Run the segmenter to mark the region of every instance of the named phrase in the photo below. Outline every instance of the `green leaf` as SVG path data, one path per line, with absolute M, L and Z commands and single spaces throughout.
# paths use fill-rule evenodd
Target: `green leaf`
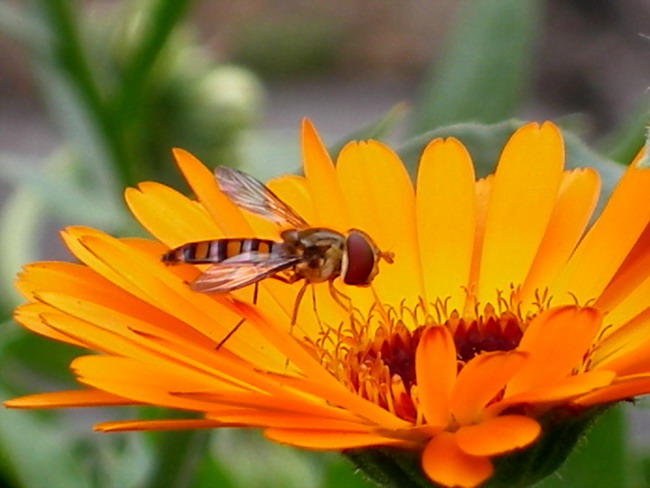
M 70 0 L 37 0 L 32 3 L 35 15 L 43 18 L 43 25 L 50 39 L 47 50 L 39 57 L 34 59 L 34 69 L 46 102 L 66 134 L 71 146 L 81 152 L 84 164 L 95 168 L 98 177 L 102 178 L 107 186 L 114 185 L 116 175 L 126 185 L 135 183 L 132 166 L 118 125 L 114 123 L 105 102 L 107 80 L 92 62 L 95 53 L 88 52 L 90 43 L 85 42 L 81 32 L 86 25 L 83 10 Z
M 0 297 L 0 306 L 10 308 L 19 302 L 19 296 L 13 284 L 21 265 L 35 259 L 38 255 L 38 247 L 39 241 L 38 232 L 42 225 L 42 218 L 44 211 L 42 201 L 30 191 L 23 188 L 15 191 L 5 202 L 0 211 L 0 253 L 3 257 L 0 261 L 0 287 L 3 291 Z
M 82 467 L 82 463 L 74 456 L 68 432 L 54 424 L 27 412 L 16 410 L 4 410 L 0 416 L 0 465 L 3 471 L 11 474 L 17 485 L 26 488 L 90 487 L 94 485 Z M 7 391 L 0 391 L 3 398 L 8 398 Z
M 156 433 L 154 461 L 148 480 L 142 486 L 152 488 L 164 487 L 169 488 L 189 488 L 192 484 L 202 460 L 205 456 L 211 432 L 210 430 L 185 430 L 183 431 L 169 431 Z M 184 412 L 176 412 L 170 411 L 168 417 L 188 418 Z
M 471 154 L 478 178 L 483 177 L 493 172 L 500 153 L 505 143 L 511 135 L 521 124 L 518 120 L 509 120 L 500 123 L 489 125 L 477 123 L 462 123 L 438 128 L 417 136 L 400 146 L 397 151 L 412 176 L 416 174 L 417 165 L 424 149 L 429 142 L 437 138 L 455 137 L 465 145 Z
M 408 110 L 408 105 L 405 103 L 398 103 L 381 116 L 367 125 L 355 131 L 328 147 L 328 151 L 334 158 L 339 153 L 343 146 L 350 141 L 371 139 L 380 140 L 384 140 L 385 138 L 405 116 Z
M 45 380 L 52 388 L 52 382 L 60 388 L 73 388 L 77 385 L 73 381 L 69 366 L 73 359 L 80 355 L 80 350 L 76 347 L 67 344 L 61 343 L 27 332 L 14 323 L 10 323 L 6 326 L 15 332 L 8 337 L 3 349 L 3 355 L 4 377 L 7 382 L 11 381 L 11 385 L 23 392 L 41 388 Z
M 648 131 L 648 124 L 650 120 L 650 93 L 646 93 L 634 105 L 634 109 L 622 126 L 617 129 L 607 136 L 599 145 L 600 151 L 612 160 L 626 165 L 630 163 L 644 144 L 647 145 Z
M 311 453 L 268 442 L 257 431 L 249 430 L 232 430 L 220 429 L 213 437 L 214 442 L 211 447 L 211 453 L 215 460 L 220 463 L 227 472 L 234 485 L 239 488 L 301 488 L 318 486 L 322 471 L 318 461 L 318 454 Z
M 138 113 L 143 101 L 146 97 L 146 93 L 153 66 L 169 39 L 173 31 L 188 10 L 191 0 L 156 0 L 148 2 L 146 11 L 141 13 L 141 23 L 144 24 L 136 43 L 127 60 L 121 78 L 118 92 L 112 104 L 115 120 L 119 121 L 120 126 L 126 124 Z
M 47 209 L 49 215 L 56 215 L 64 220 L 79 224 L 99 226 L 109 229 L 116 229 L 127 225 L 127 217 L 119 193 L 100 176 L 75 161 L 68 152 L 63 151 L 45 165 L 38 167 L 32 162 L 21 159 L 18 155 L 0 154 L 0 178 L 18 187 L 16 197 L 19 201 L 6 210 L 4 219 L 13 225 L 18 225 L 24 211 L 29 216 L 27 209 L 41 204 L 41 211 L 34 219 L 43 217 L 43 209 Z M 43 222 L 38 220 L 32 223 L 32 227 Z M 30 236 L 23 234 L 22 238 Z M 32 241 L 22 241 L 27 244 Z
M 425 80 L 420 99 L 414 106 L 416 110 L 413 133 L 417 134 L 440 126 L 464 122 L 493 123 L 513 116 L 522 98 L 534 57 L 533 49 L 540 19 L 541 0 L 467 0 L 458 8 L 456 20 L 446 40 L 441 59 L 433 66 Z
M 559 470 L 557 475 L 550 477 L 538 484 L 535 488 L 570 488 L 579 487 L 602 488 L 622 488 L 630 486 L 629 452 L 626 443 L 626 424 L 624 414 L 621 408 L 612 408 L 600 417 L 580 445 L 576 448 L 563 467 Z

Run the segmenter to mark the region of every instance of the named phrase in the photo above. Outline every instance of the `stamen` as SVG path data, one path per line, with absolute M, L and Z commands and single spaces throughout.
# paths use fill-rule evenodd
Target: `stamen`
M 414 308 L 409 307 L 402 301 L 397 308 L 377 301 L 372 305 L 365 317 L 358 309 L 352 309 L 346 321 L 341 323 L 335 328 L 324 326 L 320 335 L 311 345 L 324 366 L 338 379 L 352 391 L 405 419 L 414 422 L 421 417 L 417 403 L 417 381 L 415 367 L 415 355 L 423 330 L 433 326 L 445 326 L 451 332 L 456 349 L 459 370 L 474 357 L 484 352 L 513 350 L 517 347 L 529 322 L 549 303 L 548 291 L 535 294 L 534 310 L 523 317 L 515 295 L 519 292 L 513 288 L 508 298 L 501 294 L 497 295 L 497 309 L 489 303 L 481 308 L 477 303 L 474 307 L 476 313 L 472 316 L 462 316 L 455 310 L 448 313 L 448 300 L 439 299 L 427 304 L 421 298 Z

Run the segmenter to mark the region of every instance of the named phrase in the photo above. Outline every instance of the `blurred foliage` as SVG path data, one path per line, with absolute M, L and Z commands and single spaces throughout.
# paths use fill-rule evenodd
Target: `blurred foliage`
M 297 142 L 290 148 L 271 138 L 248 145 L 247 130 L 256 123 L 263 106 L 264 91 L 256 76 L 247 69 L 214 60 L 185 21 L 191 0 L 142 0 L 96 4 L 104 10 L 98 15 L 84 2 L 72 0 L 35 0 L 0 4 L 0 32 L 21 44 L 27 51 L 44 99 L 65 143 L 45 162 L 30 161 L 21 155 L 0 153 L 0 177 L 16 187 L 0 213 L 0 280 L 2 284 L 0 346 L 3 368 L 0 378 L 0 394 L 5 398 L 24 392 L 72 385 L 67 365 L 75 353 L 71 348 L 30 336 L 9 325 L 10 310 L 17 298 L 8 291 L 19 264 L 37 259 L 39 236 L 49 216 L 70 223 L 91 225 L 116 234 L 137 233 L 123 207 L 122 187 L 149 179 L 179 185 L 168 151 L 173 145 L 188 149 L 210 166 L 226 163 L 244 166 L 260 177 L 268 176 L 275 160 L 298 167 Z M 88 432 L 91 424 L 104 418 L 76 414 L 4 411 L 0 415 L 0 485 L 30 488 L 97 487 L 254 487 L 367 488 L 373 485 L 354 473 L 351 465 L 337 456 L 303 452 L 263 442 L 257 432 L 241 431 L 98 435 Z M 421 149 L 434 137 L 458 137 L 469 147 L 480 175 L 488 174 L 521 115 L 542 34 L 543 0 L 463 0 L 439 54 L 421 83 L 419 99 L 413 105 L 409 137 L 397 148 L 413 175 Z M 234 59 L 270 77 L 297 77 L 332 67 L 345 36 L 332 19 L 292 19 L 282 24 L 259 21 L 243 28 L 234 45 Z M 611 409 L 590 432 L 581 450 L 570 458 L 560 474 L 540 484 L 544 488 L 572 486 L 650 488 L 650 453 L 630 450 L 622 411 Z M 638 109 L 620 129 L 595 144 L 601 152 L 590 150 L 574 132 L 577 126 L 562 120 L 569 167 L 594 166 L 601 172 L 605 196 L 611 191 L 627 163 L 644 143 L 650 99 L 646 94 L 637 104 Z M 404 118 L 405 105 L 400 105 L 346 138 L 383 138 Z M 142 409 L 119 412 L 151 419 L 171 413 Z M 334 155 L 345 141 L 330 146 Z
M 337 56 L 344 38 L 342 27 L 333 19 L 288 17 L 290 18 L 272 21 L 266 18 L 259 18 L 243 26 L 234 39 L 232 56 L 234 60 L 253 69 L 267 78 L 276 78 L 303 77 L 328 71 L 334 66 L 338 58 Z
M 11 284 L 19 263 L 36 260 L 40 254 L 38 245 L 44 224 L 54 214 L 63 222 L 92 225 L 117 234 L 138 233 L 126 211 L 121 196 L 123 188 L 144 180 L 164 181 L 178 187 L 180 182 L 169 151 L 174 146 L 186 148 L 212 166 L 225 163 L 237 165 L 242 160 L 239 149 L 241 134 L 258 119 L 264 92 L 256 77 L 249 71 L 232 65 L 216 63 L 206 49 L 197 43 L 195 35 L 184 19 L 190 7 L 190 0 L 141 0 L 93 7 L 108 10 L 97 13 L 81 2 L 70 0 L 35 0 L 20 6 L 6 3 L 0 4 L 0 30 L 20 43 L 28 53 L 43 98 L 55 123 L 62 133 L 64 145 L 45 162 L 31 161 L 20 155 L 0 153 L 0 178 L 12 183 L 15 189 L 0 213 L 0 248 L 8 258 L 0 262 L 0 283 Z M 13 292 L 0 296 L 0 304 L 7 308 L 17 299 Z

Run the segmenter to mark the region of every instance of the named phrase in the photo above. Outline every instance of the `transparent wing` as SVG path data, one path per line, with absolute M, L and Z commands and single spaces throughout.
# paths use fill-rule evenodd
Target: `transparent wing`
M 279 256 L 268 254 L 260 254 L 252 252 L 241 254 L 210 267 L 196 280 L 191 285 L 191 289 L 203 293 L 224 293 L 235 290 L 262 280 L 291 267 L 302 260 L 302 257 L 290 256 Z
M 304 219 L 297 214 L 293 209 L 281 200 L 263 184 L 248 174 L 228 167 L 220 166 L 215 169 L 215 176 L 220 189 L 236 205 L 250 212 L 261 216 L 273 222 L 287 225 L 293 228 L 304 228 L 309 226 Z

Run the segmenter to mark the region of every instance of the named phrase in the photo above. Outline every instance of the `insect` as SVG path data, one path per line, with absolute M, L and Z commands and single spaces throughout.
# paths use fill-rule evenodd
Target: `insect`
M 333 282 L 339 275 L 345 284 L 356 286 L 369 286 L 377 274 L 379 260 L 393 263 L 393 252 L 381 252 L 369 235 L 358 229 L 350 229 L 345 234 L 323 227 L 310 227 L 307 222 L 268 188 L 250 175 L 228 167 L 216 167 L 215 175 L 219 188 L 238 207 L 276 223 L 285 228 L 280 235 L 281 241 L 253 238 L 227 238 L 187 243 L 169 251 L 162 256 L 162 261 L 169 264 L 184 263 L 212 265 L 190 285 L 193 290 L 204 293 L 227 293 L 272 277 L 290 284 L 302 280 L 306 281 L 296 297 L 291 325 L 296 323 L 298 307 L 308 285 L 328 281 L 331 294 L 336 301 L 343 306 L 339 296 L 346 296 L 334 288 Z

